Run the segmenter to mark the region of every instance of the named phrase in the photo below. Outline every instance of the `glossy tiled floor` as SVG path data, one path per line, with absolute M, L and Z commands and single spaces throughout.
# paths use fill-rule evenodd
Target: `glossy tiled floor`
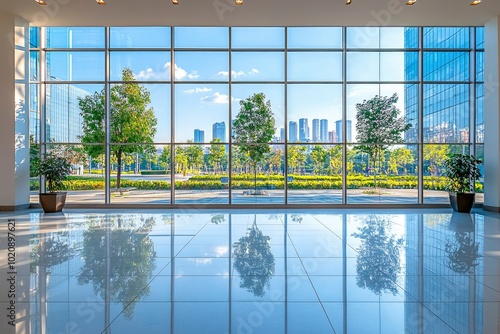
M 84 211 L 66 210 L 64 214 L 45 215 L 38 211 L 0 214 L 1 267 L 0 300 L 0 333 L 121 333 L 210 333 L 301 333 L 499 333 L 498 322 L 500 306 L 500 216 L 481 212 L 473 214 L 452 214 L 450 210 L 371 210 L 270 212 L 266 211 L 217 211 L 168 212 L 164 210 L 126 211 Z M 11 302 L 15 302 L 16 328 L 8 324 Z M 15 250 L 15 258 L 8 259 L 9 218 L 11 229 L 10 250 Z

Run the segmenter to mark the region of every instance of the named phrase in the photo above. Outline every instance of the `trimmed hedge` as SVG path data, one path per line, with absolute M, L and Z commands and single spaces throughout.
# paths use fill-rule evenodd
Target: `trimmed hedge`
M 330 176 L 312 176 L 290 175 L 294 180 L 288 183 L 288 189 L 342 189 L 342 179 L 340 175 Z M 220 182 L 222 177 L 228 177 L 223 175 L 203 175 L 191 177 L 188 181 L 175 181 L 175 188 L 181 190 L 214 190 L 227 189 L 229 184 Z M 104 190 L 104 177 L 87 177 L 71 176 L 68 180 L 63 182 L 64 190 Z M 416 176 L 377 176 L 377 187 L 388 189 L 417 189 L 418 181 Z M 135 188 L 141 190 L 170 190 L 170 182 L 163 180 L 135 180 L 121 179 L 122 188 Z M 283 175 L 262 175 L 257 176 L 257 189 L 284 189 L 285 184 Z M 367 177 L 363 175 L 349 175 L 347 182 L 348 189 L 371 188 L 375 186 L 373 176 Z M 235 175 L 232 179 L 232 189 L 254 189 L 254 179 L 248 174 L 244 175 Z M 445 190 L 445 177 L 439 177 L 425 176 L 423 186 L 425 190 Z M 31 179 L 30 188 L 33 192 L 39 189 L 38 179 Z M 476 182 L 476 192 L 483 193 L 483 184 Z M 116 187 L 116 178 L 111 178 L 111 188 Z
M 141 170 L 140 174 L 143 175 L 165 175 L 170 174 L 170 171 L 164 170 Z

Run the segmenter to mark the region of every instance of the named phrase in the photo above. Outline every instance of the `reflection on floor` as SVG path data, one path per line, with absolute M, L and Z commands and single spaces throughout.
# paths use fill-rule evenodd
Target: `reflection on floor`
M 500 216 L 479 212 L 472 214 L 452 214 L 450 210 L 341 210 L 312 213 L 308 211 L 168 211 L 163 210 L 113 211 L 68 210 L 60 214 L 45 214 L 37 211 L 0 214 L 1 244 L 15 248 L 15 258 L 7 258 L 6 246 L 2 246 L 0 296 L 3 320 L 0 324 L 0 333 L 16 333 L 8 323 L 9 307 L 15 302 L 17 333 L 211 333 L 441 333 L 499 333 L 498 318 L 500 307 Z M 7 292 L 15 279 L 15 299 Z

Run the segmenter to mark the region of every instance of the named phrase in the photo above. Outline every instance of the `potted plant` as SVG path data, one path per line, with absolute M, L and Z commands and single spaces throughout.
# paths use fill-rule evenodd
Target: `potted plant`
M 476 179 L 481 178 L 481 173 L 478 165 L 483 162 L 472 155 L 462 154 L 454 154 L 446 159 L 444 164 L 445 168 L 444 175 L 447 179 L 446 184 L 446 189 L 449 193 L 450 202 L 454 210 L 460 212 L 470 212 L 474 203 L 475 197 L 474 187 Z
M 48 192 L 39 194 L 39 198 L 44 212 L 58 212 L 63 209 L 66 198 L 66 192 L 57 192 L 63 189 L 63 182 L 71 172 L 71 165 L 67 159 L 53 152 L 49 152 L 44 154 L 37 162 L 36 160 L 34 171 L 36 176 L 43 176 L 45 180 Z

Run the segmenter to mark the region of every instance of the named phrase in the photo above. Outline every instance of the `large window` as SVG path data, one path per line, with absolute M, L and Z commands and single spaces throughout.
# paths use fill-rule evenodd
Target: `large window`
M 59 27 L 32 28 L 30 38 L 30 135 L 33 155 L 52 149 L 71 157 L 73 174 L 66 186 L 70 193 L 68 200 L 73 203 L 130 204 L 355 204 L 378 203 L 394 204 L 447 203 L 442 170 L 444 158 L 453 152 L 469 152 L 483 158 L 484 124 L 483 120 L 484 80 L 484 29 L 471 27 Z M 391 107 L 371 115 L 363 112 L 366 106 L 385 104 Z M 37 201 L 38 178 L 31 179 L 32 201 Z M 482 180 L 478 180 L 476 201 L 482 202 Z

